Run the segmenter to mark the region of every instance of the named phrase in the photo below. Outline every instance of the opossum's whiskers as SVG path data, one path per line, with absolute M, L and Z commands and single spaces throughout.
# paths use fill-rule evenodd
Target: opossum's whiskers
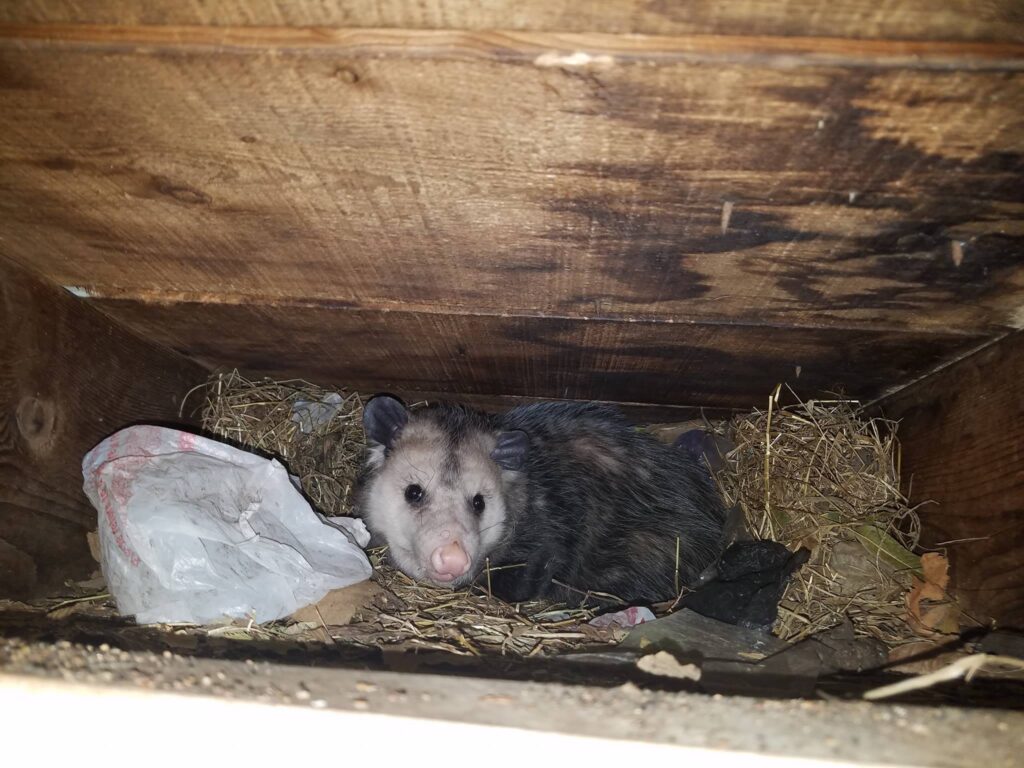
M 493 597 L 491 585 L 491 575 L 489 557 L 485 559 L 485 564 L 487 580 L 487 587 L 488 597 Z

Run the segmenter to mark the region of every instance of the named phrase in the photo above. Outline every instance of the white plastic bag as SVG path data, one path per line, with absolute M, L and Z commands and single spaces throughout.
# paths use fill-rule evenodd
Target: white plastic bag
M 182 622 L 205 624 L 228 618 L 252 617 L 258 623 L 278 619 L 322 598 L 329 591 L 366 580 L 373 570 L 363 550 L 370 537 L 361 519 L 335 518 L 328 522 L 308 505 L 280 463 L 190 433 L 154 426 L 136 426 L 122 430 L 97 445 L 83 460 L 84 491 L 98 511 L 102 570 L 121 614 L 134 615 L 139 623 Z
M 300 426 L 300 431 L 304 434 L 311 434 L 318 428 L 329 423 L 339 411 L 344 402 L 344 398 L 338 392 L 331 392 L 318 401 L 299 400 L 294 403 L 291 420 Z

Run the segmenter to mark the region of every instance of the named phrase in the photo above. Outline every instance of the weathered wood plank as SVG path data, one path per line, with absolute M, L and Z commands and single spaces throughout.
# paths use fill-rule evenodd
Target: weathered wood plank
M 58 586 L 67 578 L 85 577 L 94 567 L 84 534 L 96 526 L 96 514 L 82 492 L 81 460 L 86 451 L 108 434 L 129 423 L 145 420 L 175 420 L 179 398 L 205 374 L 201 367 L 118 328 L 96 310 L 58 289 L 46 286 L 0 260 L 0 598 L 21 595 Z
M 901 332 L 679 324 L 507 316 L 436 314 L 347 309 L 325 306 L 178 303 L 155 305 L 128 300 L 103 300 L 94 302 L 106 312 L 147 337 L 192 354 L 210 366 L 229 366 L 278 377 L 302 376 L 358 389 L 557 398 L 741 409 L 761 404 L 779 381 L 789 381 L 809 396 L 838 388 L 867 400 L 981 341 L 977 338 Z
M 210 51 L 223 53 L 330 54 L 339 56 L 493 60 L 505 62 L 532 62 L 540 66 L 596 67 L 601 69 L 617 63 L 734 62 L 754 63 L 791 68 L 825 64 L 920 69 L 1021 70 L 1024 66 L 1024 42 L 844 39 L 839 37 L 793 37 L 765 35 L 625 35 L 596 32 L 587 33 L 389 29 L 338 29 L 318 27 L 238 27 L 94 25 L 76 24 L 16 25 L 0 23 L 0 38 L 27 47 L 38 45 L 105 50 L 163 49 L 180 52 Z
M 1021 10 L 1013 0 L 770 0 L 689 0 L 685 2 L 637 0 L 605 0 L 585 4 L 568 0 L 526 0 L 482 3 L 477 0 L 384 0 L 376 2 L 342 2 L 319 0 L 230 0 L 213 3 L 177 0 L 124 0 L 114 3 L 85 0 L 8 0 L 0 5 L 0 21 L 16 23 L 72 22 L 105 24 L 388 27 L 411 29 L 494 29 L 655 34 L 825 35 L 858 38 L 940 39 L 1020 39 Z
M 62 284 L 83 286 L 98 296 L 126 296 L 143 300 L 320 301 L 371 308 L 700 321 L 992 333 L 1024 323 L 1024 73 L 825 66 L 755 67 L 738 64 L 604 62 L 595 67 L 545 66 L 513 57 L 515 41 L 485 60 L 438 54 L 415 60 L 354 47 L 281 55 L 257 49 L 243 54 L 188 49 L 188 41 L 137 50 L 21 46 L 10 38 L 0 46 L 0 219 L 5 230 L 0 252 Z
M 921 508 L 923 545 L 948 549 L 952 576 L 958 595 L 971 611 L 998 619 L 1003 626 L 1024 627 L 1024 334 L 1016 333 L 880 403 L 889 417 L 899 418 L 904 480 L 916 501 L 933 500 L 939 503 Z

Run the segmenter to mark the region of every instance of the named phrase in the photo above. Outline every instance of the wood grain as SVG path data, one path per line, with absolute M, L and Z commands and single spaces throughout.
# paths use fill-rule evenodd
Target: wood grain
M 94 295 L 156 301 L 326 301 L 367 308 L 711 322 L 995 334 L 1024 324 L 1024 71 L 914 69 L 862 66 L 717 63 L 592 57 L 582 66 L 537 63 L 539 49 L 515 37 L 479 35 L 458 49 L 444 32 L 422 58 L 406 57 L 397 43 L 386 56 L 334 29 L 315 53 L 255 46 L 242 53 L 192 45 L 197 32 L 147 28 L 54 43 L 0 40 L 0 217 L 5 233 L 0 252 L 61 285 L 83 286 Z M 264 35 L 266 30 L 206 30 L 207 35 Z M 145 31 L 163 43 L 131 42 Z M 722 41 L 712 40 L 701 49 L 709 56 Z
M 98 307 L 144 336 L 195 355 L 205 364 L 234 367 L 278 377 L 304 376 L 323 383 L 338 383 L 365 391 L 438 392 L 459 395 L 504 395 L 720 408 L 748 408 L 762 403 L 778 382 L 786 380 L 808 395 L 839 389 L 869 399 L 893 384 L 981 343 L 978 337 L 882 331 L 842 331 L 754 326 L 679 324 L 507 316 L 393 312 L 321 306 L 187 303 L 156 305 L 127 300 L 97 300 Z
M 900 419 L 904 482 L 916 501 L 934 500 L 938 504 L 922 507 L 923 544 L 949 551 L 952 578 L 961 599 L 975 613 L 996 618 L 1002 625 L 1024 628 L 1024 334 L 1017 332 L 881 403 L 888 416 Z
M 6 0 L 0 7 L 0 22 L 41 24 L 51 22 L 140 25 L 284 26 L 383 27 L 410 29 L 502 29 L 532 31 L 599 32 L 619 34 L 655 34 L 824 35 L 863 38 L 994 40 L 1020 39 L 1022 12 L 1015 0 L 723 0 L 604 0 L 587 4 L 568 0 L 526 0 L 482 3 L 477 0 L 379 0 L 375 2 L 342 2 L 338 0 L 221 0 L 213 3 L 194 0 L 124 0 L 114 3 L 85 0 Z
M 1024 43 L 1012 41 L 941 41 L 848 39 L 839 37 L 758 35 L 626 35 L 597 32 L 524 32 L 504 30 L 426 30 L 379 28 L 277 27 L 130 26 L 117 24 L 70 24 L 14 25 L 0 23 L 0 38 L 25 46 L 70 47 L 109 51 L 138 49 L 245 53 L 324 54 L 346 57 L 385 57 L 488 60 L 507 62 L 533 62 L 540 66 L 607 66 L 638 61 L 663 63 L 686 62 L 733 62 L 760 63 L 791 68 L 825 64 L 923 69 L 1021 70 L 1024 66 Z
M 0 597 L 20 596 L 60 585 L 66 578 L 85 578 L 94 567 L 84 535 L 96 527 L 96 514 L 82 492 L 81 458 L 97 441 L 129 423 L 145 420 L 175 420 L 179 397 L 204 376 L 204 369 L 156 345 L 141 340 L 113 324 L 94 309 L 57 288 L 46 287 L 0 259 Z

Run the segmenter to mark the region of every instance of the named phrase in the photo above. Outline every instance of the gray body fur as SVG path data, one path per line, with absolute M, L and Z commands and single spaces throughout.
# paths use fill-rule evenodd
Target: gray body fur
M 498 596 L 514 601 L 542 597 L 578 602 L 588 592 L 608 593 L 629 603 L 648 603 L 674 598 L 678 586 L 692 585 L 721 552 L 725 512 L 718 492 L 708 473 L 691 454 L 673 448 L 634 428 L 616 409 L 593 404 L 541 403 L 516 408 L 495 417 L 459 406 L 441 405 L 406 414 L 407 421 L 383 431 L 377 414 L 368 413 L 369 459 L 357 506 L 378 542 L 389 544 L 395 565 L 415 578 L 431 580 L 428 551 L 457 536 L 473 561 L 469 571 L 450 585 L 458 587 L 480 578 L 489 563 L 491 588 Z M 425 488 L 425 500 L 412 509 L 399 492 L 413 482 Z M 470 500 L 479 494 L 487 500 L 483 513 L 476 513 Z

